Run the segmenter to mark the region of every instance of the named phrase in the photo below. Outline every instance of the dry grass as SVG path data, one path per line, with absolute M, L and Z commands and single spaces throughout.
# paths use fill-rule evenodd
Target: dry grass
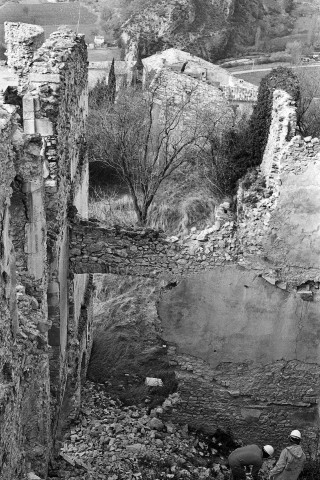
M 119 194 L 114 191 L 105 191 L 101 189 L 95 189 L 89 203 L 89 216 L 96 218 L 110 226 L 115 225 L 131 226 L 137 224 L 137 218 L 131 197 L 127 194 Z
M 202 228 L 209 224 L 214 223 L 215 208 L 218 202 L 212 195 L 209 190 L 202 185 L 196 174 L 190 175 L 177 175 L 161 187 L 149 210 L 148 219 L 148 227 L 158 230 L 160 229 L 169 234 L 186 233 L 192 227 Z M 130 195 L 123 193 L 118 193 L 116 188 L 100 188 L 93 189 L 89 205 L 89 216 L 98 219 L 106 224 L 111 226 L 115 224 L 126 226 L 131 226 L 137 224 L 137 218 Z
M 161 229 L 169 233 L 187 233 L 192 226 L 203 227 L 207 224 L 211 224 L 214 223 L 214 217 L 215 207 L 217 203 L 210 195 L 203 192 L 191 192 L 190 196 L 181 198 L 177 197 L 169 201 L 169 199 L 163 198 L 160 202 L 153 205 L 150 211 L 149 222 L 149 227 L 157 229 Z

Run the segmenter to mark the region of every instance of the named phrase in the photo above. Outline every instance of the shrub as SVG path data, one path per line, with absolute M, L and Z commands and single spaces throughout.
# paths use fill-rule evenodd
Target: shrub
M 208 187 L 215 198 L 221 201 L 226 197 L 232 196 L 236 188 L 238 180 L 253 166 L 250 147 L 250 132 L 246 118 L 241 118 L 236 126 L 228 130 L 222 136 L 218 137 L 214 135 L 209 139 L 211 148 L 206 151 L 204 156 L 202 168 L 202 174 L 204 183 L 208 185 Z
M 261 81 L 258 93 L 258 100 L 253 112 L 250 122 L 251 155 L 252 159 L 252 166 L 258 165 L 262 162 L 263 155 L 267 142 L 271 121 L 271 117 L 273 101 L 273 92 L 277 89 L 283 90 L 290 94 L 295 102 L 298 102 L 300 95 L 300 86 L 298 77 L 288 67 L 278 67 L 265 76 Z
M 106 82 L 106 76 L 101 79 L 100 78 L 94 88 L 90 91 L 89 96 L 89 106 L 90 108 L 99 107 L 104 104 L 107 100 L 109 95 L 109 91 L 108 86 Z

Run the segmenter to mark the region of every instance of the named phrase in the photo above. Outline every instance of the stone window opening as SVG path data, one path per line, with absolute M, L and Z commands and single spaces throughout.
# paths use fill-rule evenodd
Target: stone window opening
M 18 90 L 17 87 L 13 86 L 8 86 L 4 93 L 3 92 L 4 103 L 7 104 L 13 105 L 18 107 L 17 112 L 19 116 L 20 117 L 18 121 L 22 126 L 23 112 L 23 107 L 22 96 L 18 94 Z

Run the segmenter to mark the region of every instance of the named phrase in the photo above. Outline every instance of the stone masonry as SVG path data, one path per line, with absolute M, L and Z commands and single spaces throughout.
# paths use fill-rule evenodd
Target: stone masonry
M 85 125 L 87 110 L 87 55 L 83 37 L 64 29 L 54 33 L 44 44 L 41 30 L 33 26 L 7 23 L 6 28 L 8 64 L 16 69 L 18 87 L 8 96 L 5 91 L 0 103 L 0 276 L 0 337 L 0 466 L 2 479 L 19 480 L 32 471 L 45 478 L 48 464 L 62 429 L 79 408 L 81 380 L 85 377 L 92 342 L 92 273 L 105 272 L 160 277 L 164 286 L 159 311 L 169 357 L 179 381 L 178 401 L 166 404 L 162 415 L 213 432 L 219 427 L 246 441 L 282 443 L 290 428 L 299 428 L 311 440 L 316 437 L 320 389 L 319 328 L 319 237 L 320 171 L 319 139 L 295 137 L 295 107 L 290 97 L 281 91 L 275 91 L 272 125 L 261 170 L 248 173 L 241 182 L 237 198 L 237 212 L 233 213 L 229 200 L 217 207 L 215 224 L 200 232 L 192 230 L 188 236 L 166 238 L 163 234 L 145 229 L 106 228 L 88 217 L 88 166 L 86 154 Z M 173 96 L 180 77 L 172 71 L 167 77 Z M 214 101 L 225 105 L 223 93 L 211 85 Z M 206 96 L 207 87 L 205 83 L 199 90 Z M 186 76 L 186 84 L 194 82 L 192 76 Z
M 89 275 L 71 275 L 68 268 L 68 212 L 75 206 L 84 219 L 87 215 L 88 187 L 88 166 L 85 151 L 85 121 L 87 113 L 87 56 L 84 38 L 66 30 L 53 33 L 45 43 L 42 28 L 32 25 L 6 23 L 6 35 L 8 64 L 15 69 L 19 85 L 10 96 L 10 105 L 5 91 L 1 98 L 0 111 L 1 158 L 0 165 L 0 229 L 1 233 L 0 260 L 1 288 L 0 413 L 0 464 L 1 478 L 8 480 L 22 479 L 27 472 L 34 472 L 46 479 L 48 463 L 54 452 L 54 444 L 64 424 L 77 413 L 80 400 L 80 383 L 85 374 L 91 346 L 92 304 L 91 298 L 92 280 Z
M 274 94 L 273 116 L 268 142 L 260 171 L 248 173 L 241 182 L 238 193 L 234 233 L 237 258 L 226 265 L 213 267 L 198 275 L 183 279 L 176 288 L 164 292 L 158 308 L 163 328 L 163 338 L 167 341 L 169 357 L 179 380 L 179 400 L 165 403 L 164 416 L 213 433 L 219 427 L 245 442 L 269 442 L 280 448 L 286 440 L 289 431 L 294 428 L 301 428 L 306 446 L 314 447 L 318 433 L 320 386 L 319 330 L 320 244 L 319 230 L 320 156 L 320 144 L 317 138 L 295 136 L 295 107 L 289 95 L 277 90 Z M 210 234 L 202 244 L 204 249 L 210 242 Z
M 276 90 L 269 139 L 261 169 L 247 174 L 240 183 L 237 200 L 237 213 L 232 215 L 228 201 L 217 208 L 215 225 L 200 232 L 192 231 L 187 236 L 166 238 L 161 234 L 145 229 L 107 229 L 93 221 L 87 222 L 76 220 L 71 229 L 70 269 L 76 272 L 106 272 L 134 275 L 157 276 L 170 286 L 167 292 L 165 288 L 158 309 L 170 360 L 179 381 L 178 400 L 166 402 L 162 413 L 166 418 L 214 433 L 220 427 L 246 442 L 270 442 L 280 447 L 291 429 L 300 428 L 311 445 L 317 436 L 320 367 L 318 330 L 320 273 L 319 264 L 319 194 L 320 140 L 295 136 L 295 106 L 288 94 Z

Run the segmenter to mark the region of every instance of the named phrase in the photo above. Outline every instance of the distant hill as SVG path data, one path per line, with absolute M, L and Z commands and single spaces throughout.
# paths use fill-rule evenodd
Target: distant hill
M 141 57 L 151 55 L 157 51 L 172 47 L 183 49 L 208 60 L 213 61 L 230 56 L 241 56 L 253 52 L 271 52 L 284 50 L 288 42 L 299 41 L 306 45 L 320 45 L 320 0 L 306 1 L 296 0 L 139 0 L 140 10 L 135 12 L 122 28 L 122 37 L 126 50 L 130 49 L 130 44 L 137 43 Z M 132 1 L 135 5 L 137 0 Z
M 97 20 L 97 16 L 89 11 L 85 6 L 81 6 L 79 12 L 79 4 L 75 2 L 57 3 L 27 4 L 19 4 L 9 2 L 0 7 L 0 34 L 1 44 L 0 58 L 4 60 L 4 22 L 6 21 L 30 23 L 39 25 L 43 27 L 47 37 L 61 25 L 65 25 L 80 33 L 85 33 L 87 42 L 92 41 L 94 35 L 95 23 Z

